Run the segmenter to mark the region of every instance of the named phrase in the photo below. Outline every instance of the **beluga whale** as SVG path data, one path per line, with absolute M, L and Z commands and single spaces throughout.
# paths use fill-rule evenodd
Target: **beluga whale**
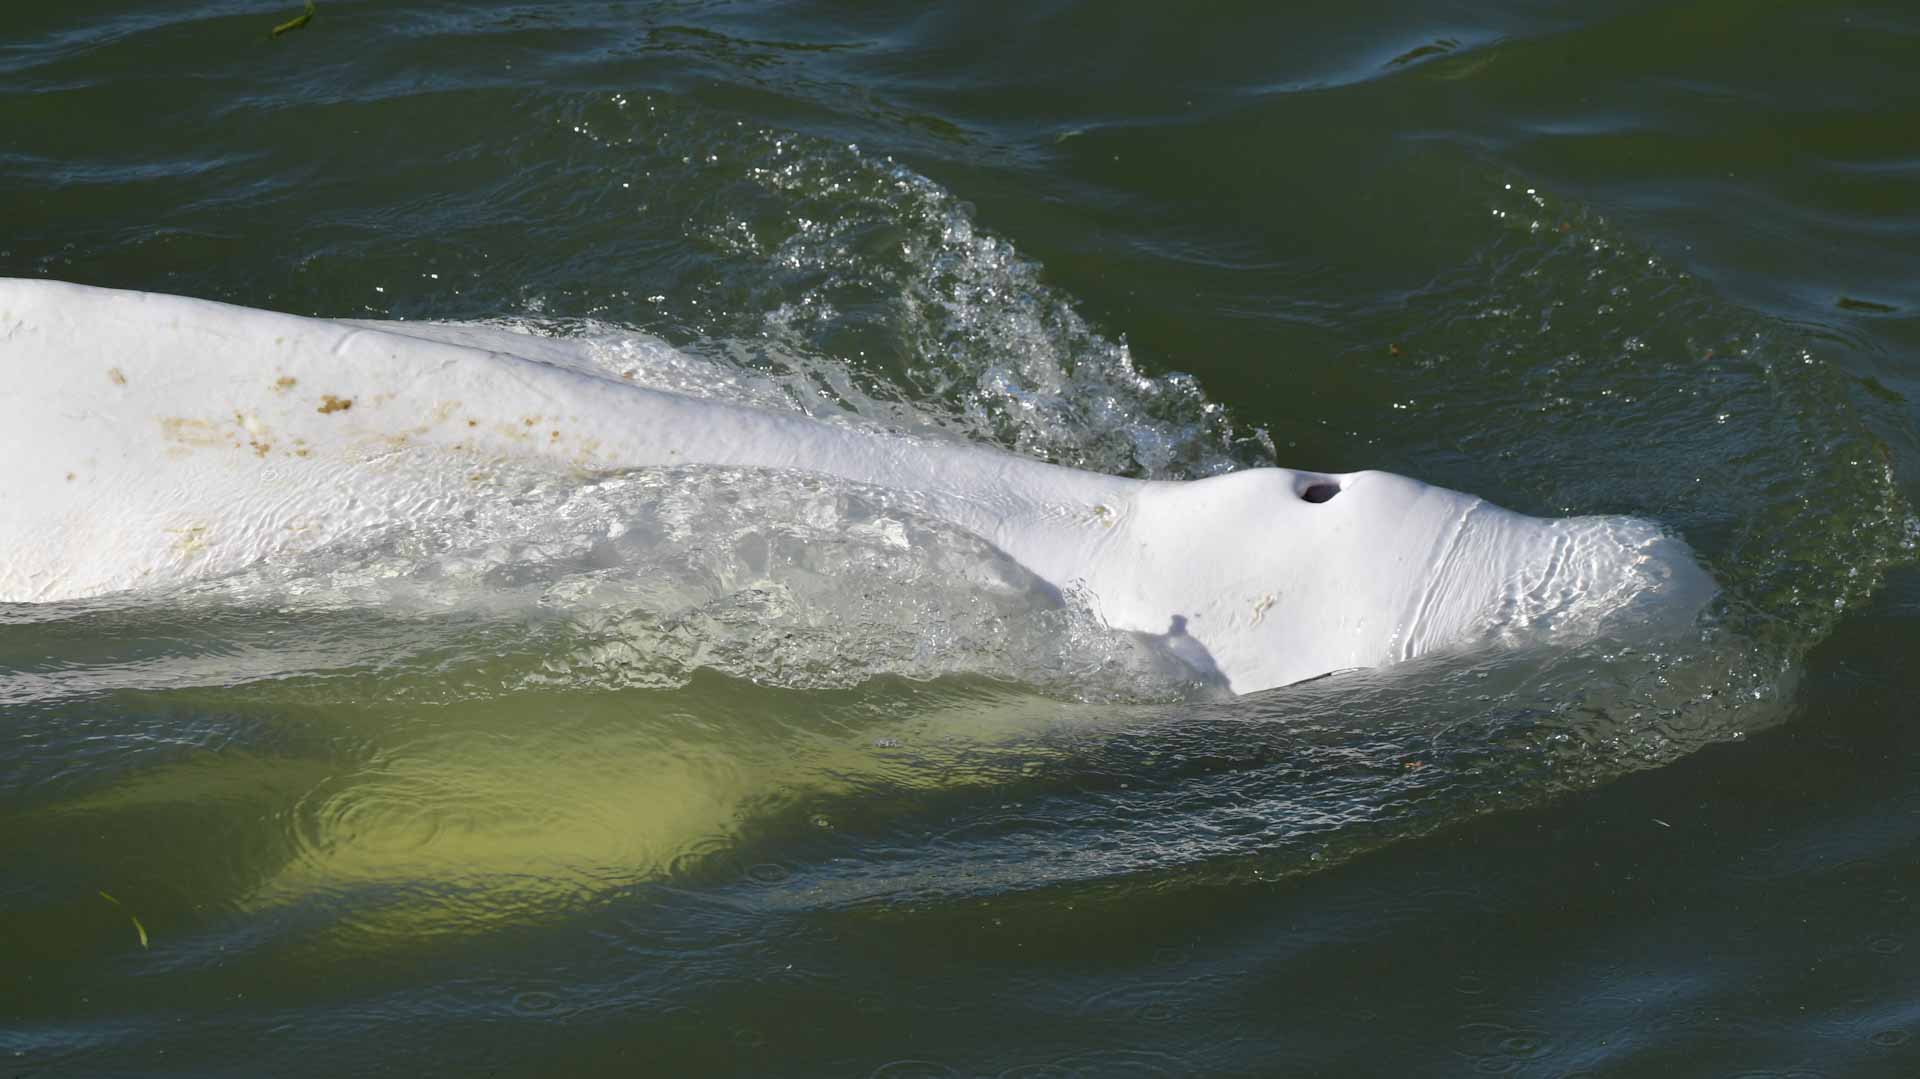
M 809 472 L 909 495 L 920 512 L 979 537 L 1052 589 L 1081 598 L 1108 627 L 1153 638 L 1204 676 L 1239 694 L 1503 640 L 1558 633 L 1596 633 L 1622 618 L 1694 616 L 1715 590 L 1683 540 L 1636 517 L 1535 518 L 1398 474 L 1254 468 L 1191 481 L 1140 480 L 1075 470 L 945 435 L 909 433 L 670 392 L 556 360 L 541 338 L 427 323 L 323 320 L 187 298 L 39 280 L 0 280 L 0 508 L 0 603 L 36 604 L 165 587 L 301 557 L 376 530 L 426 523 L 488 499 L 487 470 L 504 464 L 562 478 L 673 465 Z

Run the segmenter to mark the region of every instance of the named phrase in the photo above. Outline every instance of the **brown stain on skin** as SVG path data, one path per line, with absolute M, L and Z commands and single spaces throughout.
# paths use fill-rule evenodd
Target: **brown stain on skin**
M 107 377 L 114 385 L 123 386 L 127 385 L 127 380 L 123 373 L 116 367 L 110 367 L 107 372 Z
M 557 441 L 560 437 L 560 433 L 557 429 L 550 431 L 550 441 Z
M 192 556 L 205 549 L 208 527 L 203 524 L 195 524 L 184 528 L 166 530 L 178 537 L 174 544 L 175 553 L 183 558 Z
M 256 417 L 236 410 L 233 414 L 233 421 L 242 431 L 246 439 L 245 445 L 252 449 L 256 456 L 265 459 L 271 451 L 270 433 Z M 232 444 L 237 448 L 242 444 L 237 440 Z
M 598 439 L 588 437 L 579 441 L 578 448 L 572 458 L 574 465 L 579 468 L 589 470 L 596 470 L 599 466 L 596 459 L 600 449 L 600 443 Z
M 294 388 L 297 384 L 297 379 L 291 376 L 282 376 L 273 383 L 273 388 L 275 392 L 284 393 Z
M 538 416 L 523 417 L 522 423 L 529 428 L 536 426 L 541 418 Z
M 317 411 L 322 414 L 328 414 L 348 410 L 353 407 L 353 398 L 341 398 L 331 394 L 325 394 L 322 398 L 322 403 L 318 406 Z
M 163 417 L 159 421 L 164 439 L 183 447 L 214 448 L 227 444 L 215 425 L 206 421 L 177 417 Z
M 76 478 L 76 474 L 73 472 L 66 472 L 65 478 L 67 482 L 73 482 Z
M 466 422 L 469 428 L 477 427 L 478 424 L 478 420 L 469 418 Z

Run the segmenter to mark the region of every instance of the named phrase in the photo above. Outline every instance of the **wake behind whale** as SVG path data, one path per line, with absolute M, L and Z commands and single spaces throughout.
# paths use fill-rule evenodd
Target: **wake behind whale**
M 1472 497 L 1385 473 L 1323 474 L 1262 467 L 1189 482 L 1143 481 L 1079 471 L 944 437 L 820 419 L 652 388 L 596 364 L 564 343 L 482 328 L 314 320 L 199 301 L 44 282 L 0 283 L 0 353 L 12 388 L 0 415 L 16 457 L 30 462 L 3 481 L 12 512 L 0 526 L 0 601 L 43 602 L 165 586 L 314 557 L 368 535 L 475 518 L 490 504 L 538 488 L 595 482 L 640 470 L 695 467 L 827 477 L 877 492 L 910 515 L 976 538 L 1030 578 L 1019 585 L 1055 600 L 1071 594 L 1107 626 L 1139 636 L 1201 677 L 1241 693 L 1511 636 L 1590 635 L 1648 615 L 1684 625 L 1714 591 L 1683 543 L 1638 518 L 1543 520 L 1511 513 Z

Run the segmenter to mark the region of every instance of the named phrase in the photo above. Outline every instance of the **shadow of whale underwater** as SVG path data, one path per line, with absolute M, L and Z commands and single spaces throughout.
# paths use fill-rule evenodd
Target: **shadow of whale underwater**
M 182 298 L 39 281 L 3 280 L 0 284 L 0 442 L 12 464 L 0 481 L 0 602 L 47 602 L 170 585 L 300 556 L 357 535 L 459 513 L 489 499 L 503 468 L 565 477 L 661 466 L 704 465 L 817 473 L 908 495 L 917 511 L 983 538 L 1055 590 L 1078 594 L 1110 628 L 1144 634 L 1203 675 L 1242 693 L 1508 637 L 1599 633 L 1624 622 L 1692 620 L 1716 589 L 1682 542 L 1639 518 L 1528 518 L 1473 497 L 1383 472 L 1329 474 L 1262 468 L 1186 482 L 1142 481 L 1078 471 L 943 437 L 908 435 L 650 389 L 560 361 L 542 339 L 464 327 L 313 319 Z

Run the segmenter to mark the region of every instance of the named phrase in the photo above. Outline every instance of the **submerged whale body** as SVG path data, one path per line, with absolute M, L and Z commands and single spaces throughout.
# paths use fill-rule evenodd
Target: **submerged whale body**
M 504 465 L 568 476 L 680 464 L 804 471 L 909 494 L 920 511 L 984 539 L 1054 589 L 1079 594 L 1110 627 L 1152 636 L 1202 674 L 1243 693 L 1519 633 L 1588 633 L 1653 610 L 1690 619 L 1714 589 L 1683 543 L 1641 519 L 1613 517 L 1540 520 L 1398 475 L 1255 469 L 1189 482 L 1140 481 L 1078 471 L 939 436 L 912 436 L 651 389 L 560 361 L 543 339 L 424 323 L 339 323 L 196 300 L 43 281 L 0 280 L 0 444 L 10 465 L 0 479 L 0 602 L 48 602 L 166 585 L 302 555 L 370 532 L 462 512 L 489 497 L 488 470 Z

